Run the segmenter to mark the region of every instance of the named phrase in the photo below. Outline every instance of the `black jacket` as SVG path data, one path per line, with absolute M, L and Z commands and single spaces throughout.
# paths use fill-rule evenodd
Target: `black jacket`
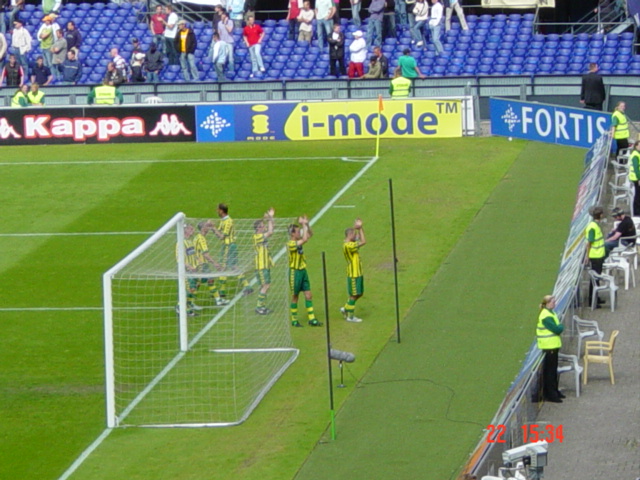
M 339 32 L 338 40 L 333 38 L 334 32 L 331 32 L 328 36 L 327 40 L 329 44 L 329 49 L 330 59 L 344 59 L 344 36 L 343 32 Z
M 584 104 L 600 104 L 604 102 L 605 98 L 605 90 L 602 78 L 598 73 L 590 72 L 582 77 L 582 85 L 580 99 L 586 103 Z
M 178 31 L 175 38 L 174 43 L 177 53 L 186 53 L 191 54 L 195 53 L 196 48 L 197 44 L 194 32 L 190 29 L 187 30 L 186 47 L 186 51 L 182 52 L 181 31 Z

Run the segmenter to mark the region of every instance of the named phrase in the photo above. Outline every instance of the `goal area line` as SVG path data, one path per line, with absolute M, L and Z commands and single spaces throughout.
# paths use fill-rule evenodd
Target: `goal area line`
M 324 215 L 370 168 L 377 163 L 379 157 L 360 157 L 364 160 L 367 159 L 363 166 L 313 217 L 310 221 L 311 226 L 317 223 Z M 179 362 L 184 357 L 186 352 L 180 351 L 134 400 L 123 412 L 120 418 L 122 421 L 133 409 Z M 57 480 L 67 480 L 103 442 L 114 429 L 107 427 L 97 439 L 91 443 Z M 210 330 L 226 311 L 232 307 L 241 297 L 237 296 L 215 316 L 209 323 L 188 343 L 189 350 Z M 272 381 L 268 388 L 264 389 L 247 411 L 251 413 L 273 385 L 280 377 L 292 362 L 297 358 L 299 351 L 292 349 L 297 351 L 278 373 L 272 377 Z M 274 257 L 274 262 L 286 253 L 286 248 L 282 247 Z M 318 157 L 324 158 L 343 159 L 347 157 Z M 239 423 L 245 422 L 244 417 Z M 122 263 L 121 261 L 112 270 Z M 299 158 L 290 160 L 302 160 Z

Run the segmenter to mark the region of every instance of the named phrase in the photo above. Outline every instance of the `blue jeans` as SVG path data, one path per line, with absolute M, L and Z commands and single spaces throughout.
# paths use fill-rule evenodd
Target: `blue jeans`
M 419 21 L 415 23 L 411 29 L 411 35 L 412 39 L 416 42 L 424 42 L 426 41 L 424 33 L 424 27 L 427 22 L 426 20 L 422 21 Z
M 361 22 L 360 13 L 362 4 L 362 0 L 360 0 L 357 4 L 353 4 L 351 5 L 352 17 L 352 22 L 354 26 L 359 27 L 361 26 Z
M 191 53 L 180 53 L 180 62 L 183 76 L 186 81 L 199 81 L 199 74 L 195 64 L 195 55 Z M 191 79 L 189 74 L 191 74 Z
M 6 21 L 4 12 L 0 9 L 0 33 L 6 33 Z
M 228 63 L 228 69 L 230 72 L 234 72 L 235 70 L 234 53 L 234 45 L 231 43 L 225 43 L 226 47 L 226 59 Z
M 147 71 L 146 73 L 147 73 L 146 79 L 147 83 L 159 83 L 159 77 L 158 72 Z
M 299 28 L 299 24 L 297 20 L 298 19 L 290 19 L 288 22 L 288 39 L 291 40 L 297 40 Z
M 259 71 L 263 71 L 264 67 L 263 60 L 261 54 L 261 44 L 257 43 L 259 44 L 252 45 L 249 49 L 252 67 L 252 73 Z
M 16 62 L 20 64 L 22 66 L 24 75 L 23 80 L 24 83 L 27 83 L 29 80 L 29 68 L 27 59 L 26 55 L 21 54 L 18 49 L 12 48 L 13 54 L 14 54 L 16 58 Z
M 157 34 L 153 36 L 152 42 L 156 45 L 157 50 L 164 53 L 165 49 L 165 45 L 164 36 L 161 34 Z
M 407 25 L 407 5 L 404 0 L 396 0 L 395 5 L 395 23 L 402 25 Z
M 177 65 L 179 62 L 178 52 L 176 50 L 174 40 L 173 38 L 164 37 L 166 50 L 166 54 L 168 58 L 168 65 Z
M 441 25 L 434 26 L 430 25 L 429 28 L 431 35 L 431 39 L 436 51 L 438 55 L 442 54 L 444 50 L 441 41 L 440 43 L 440 38 L 442 27 Z
M 383 29 L 382 35 L 383 39 L 390 38 L 396 38 L 396 29 L 395 14 L 385 14 L 383 17 Z
M 227 80 L 225 75 L 224 72 L 224 62 L 217 62 L 215 65 L 215 69 L 217 76 L 218 82 L 222 82 Z
M 381 20 L 372 20 L 370 19 L 368 24 L 367 33 L 367 46 L 380 46 L 382 41 L 381 31 L 382 27 L 382 23 Z
M 331 33 L 333 26 L 333 20 L 327 20 L 321 19 L 323 20 L 317 20 L 316 25 L 317 32 L 318 44 L 321 50 L 324 49 L 326 40 Z
M 47 49 L 42 49 L 43 63 L 46 66 L 52 70 L 52 57 L 53 55 L 51 51 Z

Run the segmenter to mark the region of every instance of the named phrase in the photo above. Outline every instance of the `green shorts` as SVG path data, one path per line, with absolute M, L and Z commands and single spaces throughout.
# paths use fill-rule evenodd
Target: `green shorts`
M 301 292 L 310 291 L 311 289 L 309 277 L 306 269 L 299 270 L 291 269 L 289 271 L 289 283 L 291 292 L 293 295 L 297 295 Z
M 260 270 L 256 270 L 256 277 L 260 285 L 263 286 L 271 283 L 270 273 L 270 269 L 262 269 Z
M 353 296 L 362 296 L 364 292 L 364 280 L 362 275 L 358 277 L 347 277 L 347 289 L 348 295 Z
M 187 278 L 186 280 L 187 286 L 187 290 L 193 293 L 197 290 L 200 283 L 200 279 L 196 278 Z
M 224 270 L 232 269 L 238 265 L 238 258 L 237 245 L 234 243 L 227 245 L 223 245 L 221 251 L 220 262 Z

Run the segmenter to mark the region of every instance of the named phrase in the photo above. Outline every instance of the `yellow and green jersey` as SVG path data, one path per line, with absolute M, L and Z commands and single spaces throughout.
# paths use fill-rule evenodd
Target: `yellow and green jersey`
M 199 265 L 197 260 L 196 249 L 193 238 L 188 239 L 186 238 L 184 239 L 185 259 L 185 265 L 187 269 L 195 270 Z M 178 258 L 178 251 L 179 243 L 176 246 L 176 261 Z
M 287 247 L 289 259 L 289 267 L 294 270 L 304 270 L 306 267 L 306 261 L 303 250 L 302 245 L 298 245 L 296 240 L 291 240 L 287 243 Z
M 221 219 L 219 224 L 218 229 L 224 236 L 222 240 L 225 245 L 229 245 L 235 243 L 235 232 L 232 218 L 228 215 Z
M 351 242 L 345 242 L 343 246 L 343 251 L 345 258 L 347 262 L 347 277 L 359 277 L 363 275 L 361 265 L 359 253 L 359 247 L 358 242 L 353 241 Z
M 195 251 L 197 265 L 203 265 L 207 263 L 205 256 L 209 250 L 207 241 L 204 235 L 200 233 L 195 235 L 193 240 Z
M 262 270 L 269 269 L 273 266 L 273 262 L 269 252 L 268 245 L 268 239 L 266 238 L 264 233 L 256 233 L 253 237 L 254 248 L 256 253 L 255 258 L 255 270 Z

